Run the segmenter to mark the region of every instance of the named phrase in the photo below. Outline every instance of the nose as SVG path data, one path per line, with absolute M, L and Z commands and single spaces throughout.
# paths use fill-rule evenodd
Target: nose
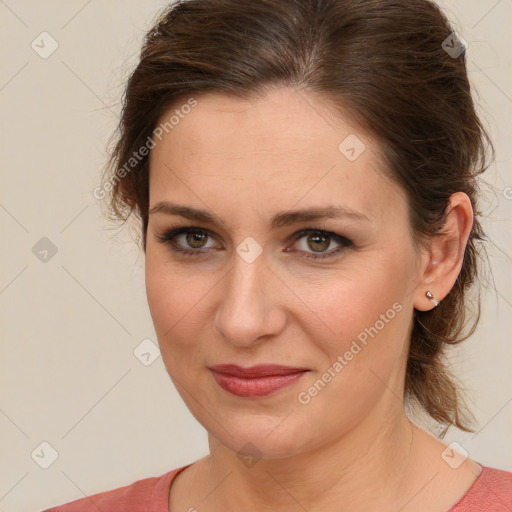
M 280 334 L 284 328 L 286 321 L 286 314 L 282 307 L 279 307 L 279 282 L 267 266 L 263 253 L 252 263 L 247 262 L 236 253 L 234 260 L 233 267 L 223 279 L 223 286 L 220 291 L 221 297 L 215 316 L 215 327 L 230 344 L 241 347 L 249 347 Z

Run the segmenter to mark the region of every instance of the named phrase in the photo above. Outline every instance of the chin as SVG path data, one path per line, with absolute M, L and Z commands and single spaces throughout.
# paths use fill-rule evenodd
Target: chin
M 245 456 L 268 459 L 284 459 L 309 450 L 315 443 L 315 439 L 311 435 L 318 431 L 312 426 L 298 425 L 293 413 L 286 417 L 288 412 L 278 417 L 246 414 L 238 417 L 232 415 L 229 422 L 223 424 L 224 429 L 209 423 L 203 425 L 215 439 L 227 448 L 241 457 Z

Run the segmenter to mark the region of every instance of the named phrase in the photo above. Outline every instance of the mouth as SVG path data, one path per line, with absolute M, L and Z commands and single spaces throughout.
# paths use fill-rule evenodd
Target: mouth
M 257 398 L 273 394 L 294 383 L 302 378 L 310 369 L 276 365 L 261 365 L 244 368 L 230 364 L 216 365 L 209 368 L 215 380 L 220 387 L 226 391 L 238 397 L 253 398 Z

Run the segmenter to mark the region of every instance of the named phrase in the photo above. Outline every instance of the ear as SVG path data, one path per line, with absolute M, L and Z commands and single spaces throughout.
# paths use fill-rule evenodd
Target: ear
M 416 289 L 414 296 L 414 307 L 421 311 L 431 310 L 447 295 L 452 288 L 461 270 L 466 246 L 473 224 L 473 209 L 469 198 L 464 192 L 457 192 L 450 196 L 446 219 L 442 231 L 431 239 L 430 245 L 423 254 L 420 268 L 419 285 Z M 432 295 L 431 299 L 425 294 L 429 291 Z

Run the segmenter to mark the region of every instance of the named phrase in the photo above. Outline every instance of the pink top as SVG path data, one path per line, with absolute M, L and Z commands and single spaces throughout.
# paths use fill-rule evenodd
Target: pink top
M 168 503 L 169 492 L 171 484 L 176 475 L 191 465 L 188 465 L 168 472 L 160 477 L 152 477 L 136 481 L 130 485 L 76 500 L 67 504 L 45 510 L 41 512 L 89 512 L 93 511 L 110 512 L 169 512 Z M 461 500 L 446 512 L 512 512 L 512 472 L 492 468 L 484 466 L 482 472 Z

